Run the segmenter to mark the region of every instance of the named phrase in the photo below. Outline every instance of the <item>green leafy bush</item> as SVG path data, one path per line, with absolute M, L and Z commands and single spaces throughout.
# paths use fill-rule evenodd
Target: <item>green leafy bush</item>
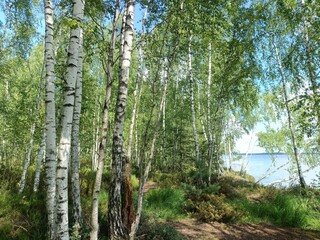
M 187 210 L 192 213 L 199 220 L 205 222 L 211 222 L 215 221 L 226 222 L 230 222 L 234 221 L 240 217 L 239 213 L 235 209 L 232 205 L 226 203 L 224 194 L 216 195 L 203 193 L 199 195 L 188 195 L 192 198 L 189 198 L 188 203 Z
M 141 225 L 138 230 L 137 239 L 140 239 L 140 235 L 142 239 L 149 240 L 187 240 L 187 238 L 185 237 L 180 233 L 171 225 L 167 223 L 157 222 L 158 221 L 153 221 L 149 218 L 142 217 L 141 221 Z

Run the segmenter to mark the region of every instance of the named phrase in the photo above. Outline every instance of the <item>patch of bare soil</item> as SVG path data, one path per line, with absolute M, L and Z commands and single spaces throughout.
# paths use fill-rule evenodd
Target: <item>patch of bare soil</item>
M 145 193 L 149 191 L 158 187 L 157 183 L 156 183 L 152 181 L 147 181 L 144 185 L 143 192 Z
M 182 234 L 190 239 L 201 240 L 207 240 L 211 239 L 222 240 L 231 240 L 235 239 L 250 240 L 320 240 L 320 231 L 309 231 L 300 229 L 290 228 L 283 228 L 270 225 L 262 224 L 244 224 L 240 225 L 236 224 L 225 224 L 216 222 L 214 223 L 201 223 L 194 219 L 181 219 L 183 220 L 168 222 L 172 225 Z

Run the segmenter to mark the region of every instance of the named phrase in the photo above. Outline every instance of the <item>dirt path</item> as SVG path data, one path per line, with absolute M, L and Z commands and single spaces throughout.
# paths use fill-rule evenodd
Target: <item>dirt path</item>
M 144 185 L 143 192 L 145 193 L 149 191 L 158 187 L 157 183 L 156 183 L 152 181 L 147 181 Z
M 224 240 L 240 239 L 245 240 L 320 240 L 320 231 L 309 231 L 298 229 L 288 228 L 284 228 L 276 227 L 271 225 L 253 224 L 246 224 L 240 225 L 234 224 L 210 223 L 200 223 L 194 219 L 182 219 L 182 220 L 170 222 L 179 232 L 190 239 L 199 240 L 207 240 L 211 239 Z

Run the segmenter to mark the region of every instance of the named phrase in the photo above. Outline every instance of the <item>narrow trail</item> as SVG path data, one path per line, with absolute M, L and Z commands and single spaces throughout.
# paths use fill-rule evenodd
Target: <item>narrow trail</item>
M 176 221 L 171 221 L 170 224 L 174 226 L 179 232 L 190 239 L 199 240 L 207 240 L 211 239 L 222 240 L 231 240 L 235 239 L 248 240 L 320 240 L 320 231 L 308 231 L 300 229 L 286 228 L 282 228 L 270 225 L 262 224 L 244 224 L 240 225 L 236 224 L 225 224 L 216 222 L 212 223 L 201 223 L 194 219 L 188 219 L 190 218 Z
M 149 191 L 158 187 L 157 183 L 156 183 L 152 181 L 147 181 L 144 185 L 143 192 L 145 193 Z

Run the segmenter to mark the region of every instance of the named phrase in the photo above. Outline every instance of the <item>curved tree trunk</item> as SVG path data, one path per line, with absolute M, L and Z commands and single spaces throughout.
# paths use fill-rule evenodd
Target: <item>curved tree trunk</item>
M 98 238 L 99 227 L 98 216 L 98 210 L 99 204 L 98 199 L 101 188 L 101 183 L 104 166 L 105 154 L 107 142 L 108 124 L 109 114 L 109 110 L 111 98 L 111 94 L 113 79 L 112 73 L 113 69 L 114 59 L 114 55 L 116 40 L 117 24 L 119 16 L 120 9 L 120 2 L 121 1 L 117 0 L 115 8 L 114 18 L 113 19 L 111 41 L 108 58 L 108 64 L 106 73 L 107 77 L 106 97 L 104 105 L 102 125 L 101 142 L 100 140 L 98 159 L 98 166 L 96 174 L 92 200 L 91 226 L 92 228 L 90 234 L 90 240 L 97 240 Z
M 69 239 L 69 229 L 68 206 L 68 169 L 70 157 L 72 125 L 75 99 L 75 92 L 78 68 L 81 22 L 82 22 L 84 7 L 84 0 L 74 0 L 73 4 L 73 21 L 77 22 L 78 26 L 75 28 L 71 28 L 68 55 L 65 90 L 62 114 L 62 126 L 60 140 L 58 150 L 57 175 L 56 187 L 57 189 L 57 234 L 57 239 Z
M 120 59 L 119 80 L 117 100 L 115 114 L 112 151 L 112 178 L 109 193 L 108 214 L 108 218 L 110 239 L 128 239 L 131 226 L 131 223 L 123 223 L 127 216 L 123 216 L 123 208 L 128 208 L 127 202 L 121 202 L 124 200 L 122 191 L 124 166 L 126 165 L 126 159 L 123 148 L 123 131 L 127 99 L 128 87 L 128 82 L 130 69 L 132 46 L 134 27 L 133 29 L 134 21 L 134 10 L 135 0 L 126 0 L 125 19 L 123 26 L 121 38 L 122 38 L 120 42 L 124 44 L 120 53 Z M 131 183 L 131 178 L 129 178 L 130 183 Z
M 295 160 L 298 172 L 299 180 L 301 187 L 304 188 L 306 187 L 306 183 L 304 178 L 303 175 L 298 155 L 297 143 L 296 142 L 296 137 L 293 125 L 292 114 L 288 103 L 288 99 L 286 87 L 286 79 L 284 74 L 283 71 L 282 65 L 278 48 L 274 40 L 273 39 L 273 43 L 275 48 L 276 54 L 276 58 L 278 65 L 278 69 L 280 74 L 284 98 L 286 110 L 287 111 L 289 130 L 290 130 L 292 146 L 294 154 L 294 160 Z
M 55 99 L 54 95 L 55 89 L 55 77 L 54 68 L 55 64 L 54 55 L 54 34 L 53 15 L 52 0 L 44 0 L 45 14 L 45 68 L 46 76 L 45 74 L 46 84 L 46 94 L 45 98 L 46 106 L 46 154 L 45 173 L 46 189 L 47 194 L 46 203 L 48 221 L 47 226 L 48 224 L 48 239 L 55 239 L 55 234 L 56 226 L 55 221 L 56 211 L 55 204 L 56 182 L 56 139 L 55 104 Z
M 141 215 L 142 211 L 143 195 L 143 191 L 145 182 L 147 181 L 149 172 L 151 168 L 151 164 L 154 158 L 155 148 L 161 117 L 162 116 L 166 98 L 169 75 L 168 73 L 166 77 L 165 76 L 164 88 L 159 108 L 157 115 L 154 132 L 153 133 L 153 137 L 150 151 L 150 155 L 148 161 L 142 175 L 142 166 L 144 161 L 143 160 L 145 156 L 145 151 L 142 152 L 143 156 L 142 155 L 140 166 L 141 172 L 139 188 L 138 197 L 138 202 L 137 211 L 134 222 L 133 223 L 131 227 L 130 236 L 130 240 L 134 240 L 136 234 L 140 223 Z M 146 137 L 144 141 L 147 141 Z M 152 117 L 152 113 L 150 116 Z
M 78 63 L 77 77 L 76 84 L 75 99 L 73 115 L 72 131 L 71 154 L 71 178 L 72 196 L 73 218 L 73 225 L 72 229 L 75 234 L 79 232 L 82 225 L 82 212 L 80 196 L 80 182 L 79 178 L 80 162 L 80 141 L 79 137 L 80 131 L 80 119 L 81 115 L 82 95 L 82 77 L 83 55 L 83 33 L 81 28 L 80 30 L 80 35 Z
M 40 178 L 41 166 L 43 158 L 45 151 L 46 143 L 45 145 L 46 136 L 46 132 L 44 127 L 43 132 L 43 134 L 41 143 L 40 148 L 38 152 L 37 159 L 35 175 L 33 190 L 35 192 L 37 192 L 39 187 Z
M 30 138 L 28 151 L 26 155 L 25 162 L 21 178 L 20 182 L 20 186 L 19 193 L 20 194 L 24 191 L 26 179 L 27 171 L 30 165 L 30 160 L 33 146 L 35 129 L 36 129 L 36 124 L 39 113 L 39 112 L 41 105 L 42 98 L 43 86 L 44 65 L 43 65 L 41 73 L 41 76 L 39 86 L 39 94 L 37 99 L 35 112 L 34 121 L 32 124 L 30 131 Z

